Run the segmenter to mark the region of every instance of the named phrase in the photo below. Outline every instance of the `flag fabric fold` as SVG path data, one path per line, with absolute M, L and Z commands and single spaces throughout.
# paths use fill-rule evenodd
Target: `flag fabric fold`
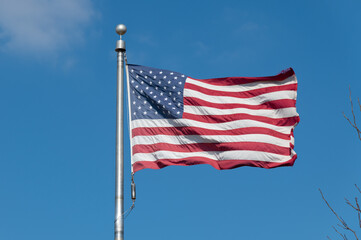
M 275 76 L 265 77 L 233 77 L 209 79 L 195 79 L 177 72 L 136 65 L 128 64 L 128 84 L 132 164 L 133 172 L 146 168 L 158 169 L 171 165 L 180 165 L 184 166 L 202 164 L 208 164 L 217 169 L 230 169 L 242 166 L 250 166 L 268 168 L 283 166 L 292 166 L 297 156 L 294 150 L 294 140 L 293 131 L 299 120 L 299 116 L 296 110 L 297 80 L 294 71 L 290 68 Z

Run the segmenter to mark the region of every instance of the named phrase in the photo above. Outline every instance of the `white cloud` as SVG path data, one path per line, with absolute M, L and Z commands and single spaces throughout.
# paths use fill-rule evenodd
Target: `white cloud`
M 86 28 L 90 23 L 95 14 L 93 7 L 90 0 L 0 0 L 0 50 L 11 51 L 36 53 L 52 52 L 67 49 L 74 43 L 80 42 L 83 40 Z

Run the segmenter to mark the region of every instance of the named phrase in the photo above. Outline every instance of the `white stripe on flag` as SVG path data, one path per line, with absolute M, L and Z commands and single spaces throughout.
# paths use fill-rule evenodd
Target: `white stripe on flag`
M 217 130 L 232 130 L 242 128 L 248 128 L 252 127 L 265 128 L 271 129 L 280 133 L 286 134 L 290 134 L 290 132 L 293 126 L 277 126 L 257 121 L 251 120 L 239 120 L 230 122 L 216 123 L 206 123 L 188 119 L 138 119 L 132 121 L 132 129 L 145 127 L 149 128 L 160 127 L 183 127 L 187 126 L 194 127 L 201 127 L 206 129 Z
M 292 150 L 291 156 L 286 156 L 278 154 L 264 152 L 258 151 L 239 150 L 235 151 L 220 151 L 198 152 L 185 152 L 163 151 L 159 151 L 151 153 L 137 153 L 133 155 L 133 163 L 140 161 L 156 161 L 160 159 L 181 159 L 189 157 L 202 157 L 218 161 L 227 160 L 249 160 L 254 161 L 277 162 L 285 162 L 291 159 L 295 153 Z
M 257 106 L 270 101 L 288 99 L 296 99 L 296 92 L 294 91 L 280 91 L 263 94 L 250 98 L 240 98 L 225 96 L 215 96 L 209 95 L 190 89 L 185 88 L 184 91 L 184 97 L 192 97 L 196 98 L 213 103 L 224 104 L 244 104 Z
M 276 119 L 281 118 L 285 118 L 290 117 L 297 116 L 296 108 L 294 107 L 290 108 L 276 109 L 256 109 L 258 110 L 244 108 L 224 109 L 219 109 L 210 107 L 196 106 L 190 106 L 186 105 L 185 107 L 184 105 L 184 112 L 193 114 L 198 115 L 227 115 L 240 113 L 249 114 L 255 116 L 259 116 L 272 118 Z
M 152 144 L 159 143 L 166 143 L 178 145 L 197 143 L 210 143 L 233 142 L 244 142 L 267 143 L 272 144 L 283 147 L 289 147 L 290 141 L 288 140 L 278 138 L 273 136 L 262 134 L 246 134 L 244 135 L 234 135 L 236 136 L 230 135 L 161 135 L 141 136 L 137 136 L 133 137 L 133 141 L 132 142 L 133 146 L 140 144 L 149 145 L 151 142 Z

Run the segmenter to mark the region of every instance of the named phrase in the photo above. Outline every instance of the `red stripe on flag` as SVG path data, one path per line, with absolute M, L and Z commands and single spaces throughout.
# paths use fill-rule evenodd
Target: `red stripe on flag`
M 178 145 L 178 144 L 159 143 L 151 144 L 138 144 L 133 147 L 133 153 L 151 153 L 159 151 L 187 152 L 197 152 L 220 151 L 233 151 L 238 150 L 257 151 L 262 152 L 273 153 L 286 156 L 290 154 L 290 149 L 287 147 L 283 147 L 272 144 L 266 143 L 261 144 L 256 142 L 221 142 L 217 143 L 195 143 Z
M 283 162 L 266 162 L 262 161 L 242 160 L 224 160 L 218 161 L 211 159 L 203 157 L 191 157 L 179 159 L 160 159 L 156 161 L 151 162 L 147 161 L 138 161 L 133 164 L 133 168 L 134 172 L 147 168 L 156 169 L 160 169 L 172 165 L 184 166 L 188 166 L 202 164 L 208 164 L 219 170 L 223 170 L 236 168 L 244 166 L 267 168 L 267 169 L 272 168 L 284 166 L 293 166 L 294 163 L 298 155 L 294 155 L 290 160 Z
M 271 118 L 260 116 L 255 116 L 248 114 L 241 113 L 237 114 L 223 115 L 197 115 L 189 113 L 183 113 L 183 118 L 185 119 L 189 119 L 201 122 L 210 123 L 217 123 L 230 122 L 242 119 L 243 120 L 247 119 L 248 120 L 253 120 L 270 124 L 278 126 L 291 126 L 296 125 L 299 121 L 299 117 L 297 116 L 285 118 Z
M 265 81 L 267 82 L 272 81 L 282 81 L 290 77 L 295 74 L 292 68 L 290 68 L 290 69 L 275 76 L 261 77 L 228 77 L 224 78 L 204 79 L 197 79 L 191 78 L 191 79 L 209 84 L 219 86 L 226 86 L 243 84 L 256 82 Z
M 138 136 L 142 136 L 165 135 L 175 135 L 173 136 L 182 135 L 230 135 L 228 136 L 236 135 L 259 134 L 263 134 L 268 135 L 282 139 L 289 140 L 290 138 L 289 134 L 284 134 L 268 128 L 254 127 L 241 128 L 228 130 L 216 130 L 208 129 L 197 127 L 159 127 L 153 128 L 141 127 L 132 129 L 132 137 Z
M 260 109 L 271 109 L 269 110 L 277 109 L 293 107 L 295 107 L 296 101 L 297 100 L 289 99 L 284 99 L 265 102 L 261 104 L 257 105 L 237 104 L 234 103 L 230 104 L 225 103 L 225 104 L 216 103 L 212 103 L 198 98 L 192 97 L 184 97 L 184 105 L 196 106 L 200 106 L 211 107 L 219 109 L 227 109 L 242 108 L 259 110 Z

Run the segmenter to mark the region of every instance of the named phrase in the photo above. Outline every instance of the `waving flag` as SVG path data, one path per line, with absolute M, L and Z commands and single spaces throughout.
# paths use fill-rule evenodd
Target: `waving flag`
M 129 94 L 132 157 L 133 172 L 146 168 L 158 169 L 171 165 L 184 165 L 209 164 L 218 169 L 230 169 L 242 166 L 251 166 L 267 168 L 282 166 L 292 166 L 297 156 L 293 149 L 294 145 L 293 130 L 299 121 L 299 117 L 296 110 L 297 79 L 292 69 L 288 69 L 275 76 L 267 77 L 233 77 L 210 79 L 195 79 L 178 72 L 128 64 Z

